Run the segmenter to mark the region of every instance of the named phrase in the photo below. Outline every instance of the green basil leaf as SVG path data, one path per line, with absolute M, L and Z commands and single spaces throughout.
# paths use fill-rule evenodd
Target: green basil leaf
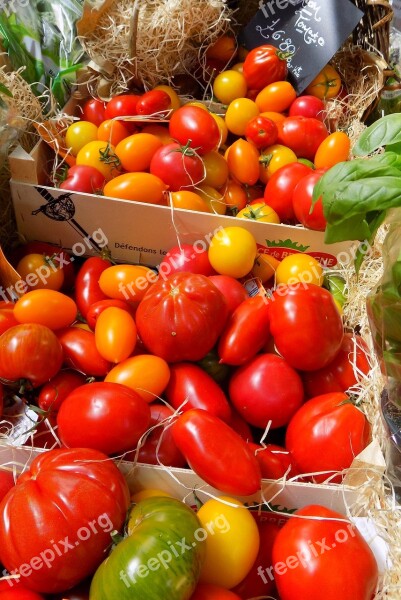
M 354 147 L 352 152 L 354 156 L 365 156 L 380 148 L 388 145 L 397 143 L 401 141 L 401 113 L 394 113 L 385 116 L 379 119 L 363 131 Z

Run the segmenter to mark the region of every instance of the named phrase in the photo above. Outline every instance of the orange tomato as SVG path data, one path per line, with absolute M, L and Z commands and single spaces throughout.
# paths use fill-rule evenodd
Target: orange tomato
M 99 316 L 96 322 L 95 331 L 95 341 L 98 352 L 106 360 L 113 363 L 118 363 L 126 359 L 131 355 L 135 348 L 137 340 L 137 330 L 135 322 L 132 316 L 126 311 L 120 308 L 114 307 L 107 307 Z
M 147 402 L 152 402 L 162 394 L 167 386 L 170 378 L 170 370 L 167 362 L 160 357 L 150 354 L 138 355 L 128 358 L 112 368 L 106 376 L 105 381 L 123 384 L 134 390 Z
M 31 253 L 24 256 L 18 263 L 16 269 L 22 280 L 26 281 L 27 286 L 35 287 L 35 289 L 45 289 L 60 290 L 64 282 L 64 273 L 55 260 L 50 257 L 35 253 Z
M 130 135 L 130 131 L 120 120 L 109 119 L 102 122 L 99 126 L 97 133 L 97 139 L 103 141 L 108 142 L 115 146 L 125 138 Z
M 260 116 L 263 116 L 270 119 L 276 123 L 283 121 L 286 117 L 285 115 L 279 112 L 271 111 L 264 111 L 260 113 Z
M 207 204 L 202 198 L 201 196 L 194 192 L 190 191 L 183 190 L 183 191 L 172 192 L 170 195 L 171 203 L 173 207 L 177 208 L 190 210 L 202 212 L 210 212 L 209 208 Z
M 313 161 L 316 169 L 329 168 L 340 162 L 347 161 L 350 152 L 351 144 L 350 139 L 346 133 L 340 131 L 336 131 L 324 139 L 318 148 Z
M 106 268 L 101 274 L 99 280 L 99 286 L 102 291 L 107 297 L 112 298 L 133 301 L 131 300 L 140 301 L 150 286 L 157 281 L 158 276 L 153 270 L 147 267 L 140 265 L 119 264 Z
M 306 88 L 305 93 L 312 95 L 324 100 L 334 98 L 340 92 L 342 85 L 341 76 L 331 65 L 327 64 Z
M 104 196 L 109 197 L 148 203 L 155 204 L 162 204 L 164 201 L 164 193 L 167 189 L 167 185 L 158 177 L 152 174 L 144 172 L 135 172 L 122 174 L 107 182 L 103 190 Z
M 287 110 L 297 96 L 295 89 L 288 81 L 278 81 L 268 85 L 259 92 L 255 100 L 255 102 L 261 112 L 271 111 L 280 113 Z
M 229 180 L 226 185 L 222 193 L 227 206 L 230 210 L 236 214 L 237 212 L 245 207 L 247 203 L 247 195 L 245 190 L 240 184 L 233 180 Z
M 199 195 L 205 202 L 209 208 L 209 212 L 221 215 L 225 215 L 227 207 L 224 197 L 221 192 L 209 185 L 203 183 L 196 188 Z
M 64 328 L 70 326 L 76 319 L 78 310 L 76 304 L 72 298 L 58 291 L 47 289 L 38 289 L 26 293 L 14 304 L 14 317 L 20 323 L 33 323 L 43 325 L 53 330 Z
M 228 177 L 228 164 L 224 157 L 216 151 L 210 151 L 202 156 L 203 163 L 205 168 L 206 175 L 203 183 L 210 186 L 218 188 L 223 186 L 226 182 Z
M 259 180 L 259 153 L 255 146 L 247 141 L 241 138 L 237 140 L 229 147 L 227 155 L 227 161 L 230 174 L 234 178 L 241 183 L 250 185 L 254 185 Z
M 115 152 L 115 147 L 107 142 L 99 140 L 95 140 L 88 143 L 79 150 L 76 159 L 76 165 L 88 165 L 93 167 L 102 173 L 107 182 L 108 181 L 117 176 L 121 171 L 120 166 L 120 161 Z
M 274 257 L 268 254 L 257 254 L 251 273 L 253 276 L 259 279 L 263 284 L 273 277 L 280 262 Z
M 148 123 L 142 127 L 141 132 L 151 134 L 159 138 L 163 145 L 167 145 L 173 141 L 170 135 L 167 127 L 161 124 L 155 123 Z
M 115 151 L 116 154 L 120 160 L 123 167 L 126 171 L 135 172 L 145 171 L 149 169 L 151 160 L 156 151 L 163 145 L 159 137 L 156 136 L 149 133 L 136 133 L 124 139 L 116 146 Z

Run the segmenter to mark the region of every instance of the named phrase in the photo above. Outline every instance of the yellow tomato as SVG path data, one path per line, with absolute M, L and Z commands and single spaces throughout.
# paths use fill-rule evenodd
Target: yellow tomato
M 137 340 L 137 330 L 135 322 L 132 316 L 126 311 L 117 307 L 107 307 L 98 317 L 95 328 L 95 341 L 97 349 L 102 357 L 108 361 L 114 363 L 118 363 L 126 359 L 131 355 L 135 348 Z
M 220 141 L 218 147 L 222 146 L 226 143 L 228 135 L 228 130 L 227 126 L 223 117 L 212 112 L 210 114 L 216 122 L 219 128 L 220 134 Z
M 215 79 L 213 85 L 213 94 L 218 100 L 224 104 L 228 104 L 237 98 L 242 98 L 246 97 L 247 91 L 247 85 L 246 80 L 243 74 L 237 71 L 231 70 L 227 70 L 218 74 Z
M 258 554 L 260 542 L 260 536 L 256 522 L 247 508 L 240 501 L 223 495 L 220 499 L 209 499 L 199 510 L 197 515 L 207 536 L 205 540 L 206 548 L 206 556 L 201 572 L 200 580 L 230 589 L 240 583 L 249 572 Z
M 299 285 L 299 283 L 308 284 L 314 284 L 320 286 L 323 284 L 324 276 L 324 272 L 322 267 L 318 261 L 310 255 L 303 253 L 294 253 L 282 259 L 276 270 L 276 285 L 283 284 L 291 286 L 292 285 Z
M 341 76 L 331 65 L 327 64 L 306 88 L 305 94 L 309 94 L 325 100 L 335 97 L 340 92 L 342 85 Z
M 166 388 L 170 378 L 170 370 L 167 362 L 162 358 L 155 355 L 148 354 L 132 356 L 124 360 L 111 369 L 106 376 L 105 381 L 119 383 L 131 388 L 139 394 L 146 402 L 150 403 L 160 396 Z
M 115 177 L 121 172 L 119 159 L 115 152 L 115 147 L 107 142 L 98 140 L 85 144 L 79 151 L 76 158 L 76 165 L 88 165 L 93 167 L 102 173 L 107 181 L 108 181 Z
M 257 278 L 260 279 L 262 283 L 269 281 L 274 275 L 280 262 L 274 257 L 270 255 L 266 254 L 258 254 L 255 260 L 252 270 L 252 275 Z
M 102 291 L 107 297 L 132 301 L 140 301 L 150 286 L 157 281 L 158 276 L 153 270 L 147 267 L 140 265 L 119 264 L 108 267 L 101 274 L 99 280 L 99 286 Z
M 259 92 L 255 100 L 255 102 L 261 112 L 265 112 L 267 111 L 280 113 L 286 111 L 297 96 L 295 89 L 288 81 L 278 81 L 268 85 Z
M 231 68 L 232 70 L 237 71 L 241 73 L 243 73 L 243 62 L 241 62 L 234 64 Z
M 170 193 L 171 203 L 173 207 L 183 209 L 196 211 L 201 212 L 211 212 L 208 205 L 200 195 L 191 191 L 183 190 Z
M 216 151 L 210 151 L 202 156 L 204 166 L 206 174 L 203 184 L 218 188 L 223 186 L 226 182 L 228 177 L 228 167 L 227 162 L 223 156 Z
M 244 209 L 243 209 L 238 212 L 237 217 L 240 218 L 278 224 L 280 223 L 280 219 L 278 215 L 273 208 L 262 202 L 246 206 Z
M 265 184 L 275 172 L 282 167 L 290 163 L 297 162 L 297 155 L 289 148 L 280 144 L 275 144 L 263 150 L 260 159 L 260 180 Z
M 253 266 L 257 251 L 257 245 L 254 237 L 248 230 L 243 227 L 233 227 L 222 228 L 214 235 L 210 243 L 208 254 L 209 260 L 212 266 L 219 274 L 228 275 L 235 278 L 239 278 L 243 277 L 249 273 Z
M 66 147 L 70 149 L 72 155 L 76 156 L 82 147 L 88 143 L 97 140 L 97 133 L 98 129 L 96 125 L 88 121 L 77 121 L 68 126 L 65 136 Z
M 226 112 L 225 120 L 228 130 L 238 136 L 244 136 L 246 127 L 251 119 L 259 115 L 259 109 L 255 102 L 247 98 L 239 98 L 232 101 L 229 105 Z
M 139 491 L 132 494 L 131 497 L 132 502 L 137 503 L 141 501 L 150 497 L 173 497 L 168 493 L 162 490 L 154 489 L 145 489 Z
M 213 187 L 209 185 L 202 184 L 197 187 L 197 192 L 201 198 L 205 201 L 209 209 L 209 212 L 221 215 L 225 215 L 227 207 L 223 194 Z
M 179 97 L 177 93 L 172 87 L 165 85 L 157 85 L 154 89 L 163 91 L 169 95 L 171 102 L 171 109 L 174 111 L 178 109 L 181 105 L 181 102 Z

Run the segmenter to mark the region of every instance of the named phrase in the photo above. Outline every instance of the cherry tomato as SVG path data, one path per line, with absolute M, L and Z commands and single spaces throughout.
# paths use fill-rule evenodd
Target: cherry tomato
M 25 255 L 18 263 L 16 269 L 23 281 L 25 291 L 31 287 L 38 289 L 60 290 L 64 282 L 64 273 L 57 261 L 57 257 L 50 257 L 35 253 Z
M 171 107 L 171 97 L 166 91 L 159 89 L 154 89 L 144 93 L 137 102 L 136 109 L 138 115 L 152 115 L 156 114 L 161 118 L 166 117 Z
M 89 121 L 77 121 L 68 126 L 65 136 L 65 141 L 67 148 L 69 148 L 73 156 L 77 156 L 80 149 L 88 143 L 98 139 L 97 135 L 98 127 Z
M 196 211 L 210 213 L 210 209 L 208 205 L 203 199 L 200 195 L 191 191 L 183 190 L 181 191 L 176 191 L 171 193 L 169 197 L 171 204 L 174 208 L 178 208 L 183 209 Z
M 207 48 L 206 53 L 206 57 L 216 59 L 224 63 L 228 63 L 234 59 L 236 55 L 237 51 L 237 43 L 235 37 L 230 35 L 222 35 L 212 44 Z
M 255 102 L 261 113 L 268 111 L 271 111 L 280 113 L 287 110 L 296 98 L 296 92 L 293 86 L 287 81 L 277 81 L 268 85 L 261 90 L 256 97 Z
M 143 354 L 130 357 L 116 365 L 106 376 L 105 381 L 113 382 L 122 384 L 132 389 L 138 394 L 147 402 L 152 402 L 163 393 L 169 381 L 170 375 L 170 369 L 166 361 L 158 356 L 150 354 Z
M 277 267 L 275 274 L 276 278 L 276 285 L 295 285 L 299 282 L 308 284 L 311 283 L 320 286 L 323 284 L 324 276 L 323 268 L 315 258 L 305 253 L 295 253 L 287 256 L 282 259 Z
M 59 188 L 78 192 L 98 194 L 103 192 L 103 188 L 106 181 L 104 175 L 94 167 L 87 165 L 74 165 L 68 169 L 66 179 L 60 184 Z
M 213 83 L 213 94 L 220 102 L 227 105 L 237 98 L 245 98 L 247 93 L 247 83 L 243 73 L 232 70 L 225 70 L 217 75 Z
M 132 316 L 127 311 L 117 307 L 107 307 L 98 317 L 95 328 L 95 338 L 96 346 L 100 354 L 108 361 L 114 363 L 119 363 L 129 357 L 135 349 L 137 338 L 137 332 L 135 322 Z
M 175 246 L 169 249 L 169 250 L 158 267 L 158 272 L 160 277 L 165 278 L 172 273 L 185 271 L 192 273 L 196 273 L 208 276 L 214 272 L 208 257 L 208 253 L 206 248 L 200 248 L 196 245 L 186 244 L 182 244 L 179 246 Z
M 67 327 L 73 323 L 76 319 L 78 310 L 76 304 L 73 299 L 62 293 L 54 290 L 46 289 L 41 290 L 33 290 L 23 295 L 16 303 L 14 307 L 14 315 L 17 321 L 21 323 L 37 323 L 45 326 L 52 330 Z
M 224 118 L 214 113 L 210 113 L 210 114 L 215 121 L 218 127 L 219 131 L 219 141 L 217 145 L 219 147 L 223 146 L 226 142 L 228 135 L 228 129 Z
M 320 99 L 326 100 L 337 96 L 341 89 L 342 83 L 339 73 L 330 65 L 326 65 L 305 89 L 305 93 L 315 96 Z
M 173 143 L 173 139 L 172 139 L 166 126 L 158 123 L 147 123 L 142 127 L 141 132 L 151 134 L 159 138 L 163 145 L 167 145 L 168 144 Z
M 259 180 L 259 153 L 255 146 L 242 138 L 239 138 L 229 147 L 227 157 L 227 162 L 230 175 L 242 184 L 253 185 Z
M 289 107 L 288 116 L 301 116 L 315 118 L 323 121 L 325 117 L 325 103 L 321 99 L 311 95 L 301 95 L 294 100 Z
M 98 98 L 94 97 L 86 100 L 83 106 L 83 116 L 84 120 L 88 121 L 98 126 L 105 120 L 105 111 L 106 103 Z
M 112 98 L 107 104 L 105 111 L 105 119 L 112 119 L 116 117 L 129 116 L 133 116 L 137 115 L 137 104 L 140 97 L 136 95 L 130 94 L 122 94 Z
M 239 305 L 249 297 L 246 290 L 238 280 L 228 275 L 211 275 L 209 278 L 218 289 L 220 290 L 224 297 L 228 308 L 228 315 L 230 316 Z
M 322 141 L 317 150 L 314 159 L 314 164 L 316 169 L 329 168 L 340 162 L 348 160 L 351 146 L 351 141 L 347 134 L 341 131 L 337 131 L 329 135 L 326 139 Z
M 153 204 L 162 204 L 164 200 L 164 193 L 168 186 L 158 177 L 150 173 L 142 172 L 129 172 L 118 176 L 107 182 L 104 188 L 104 196 Z
M 259 149 L 268 147 L 276 143 L 278 134 L 278 130 L 275 122 L 270 119 L 259 115 L 248 121 L 245 128 L 244 134 L 246 137 L 247 141 L 252 143 Z
M 285 119 L 277 124 L 278 130 L 278 143 L 290 148 L 294 151 L 297 156 L 313 161 L 314 157 L 319 146 L 322 142 L 329 134 L 327 129 L 323 122 L 318 119 L 300 116 L 293 116 Z
M 243 73 L 249 89 L 256 90 L 261 90 L 273 82 L 285 80 L 288 72 L 288 68 L 287 61 L 279 55 L 281 54 L 276 47 L 268 44 L 264 44 L 253 49 L 246 55 L 244 62 Z
M 130 135 L 130 130 L 126 127 L 122 121 L 111 119 L 107 119 L 100 124 L 97 131 L 97 140 L 105 141 L 114 146 L 117 146 L 117 144 Z
M 118 264 L 109 267 L 101 272 L 98 281 L 100 289 L 107 297 L 124 300 L 130 300 L 140 301 L 143 297 L 149 287 L 157 281 L 157 274 L 151 269 L 142 265 Z
M 0 335 L 10 328 L 20 323 L 15 319 L 13 308 L 13 305 L 11 304 L 10 308 L 0 309 Z
M 257 255 L 251 272 L 252 276 L 258 278 L 263 284 L 273 277 L 280 263 L 281 262 L 274 257 L 268 254 L 261 253 Z
M 322 176 L 324 172 L 320 171 L 313 171 L 299 180 L 293 190 L 292 197 L 293 211 L 298 221 L 305 227 L 319 231 L 324 231 L 326 227 L 326 220 L 324 215 L 322 199 L 321 198 L 312 206 L 312 196 L 316 184 Z
M 111 307 L 115 307 L 126 311 L 133 316 L 135 311 L 133 306 L 127 301 L 119 299 L 110 299 L 109 298 L 95 302 L 90 306 L 86 316 L 87 323 L 90 329 L 94 331 L 95 330 L 96 322 L 100 314 L 107 308 Z
M 205 172 L 205 178 L 203 181 L 204 184 L 216 188 L 222 187 L 227 181 L 229 172 L 227 162 L 223 156 L 216 151 L 210 151 L 202 156 Z
M 84 318 L 87 318 L 88 311 L 92 304 L 101 300 L 107 299 L 107 297 L 100 289 L 98 281 L 101 274 L 104 270 L 111 266 L 111 262 L 99 257 L 90 257 L 85 260 L 77 274 L 75 284 L 75 300 L 79 311 Z
M 150 165 L 150 172 L 162 180 L 168 186 L 170 191 L 178 191 L 182 188 L 186 188 L 194 186 L 200 183 L 205 178 L 205 170 L 201 159 L 198 155 L 196 150 L 186 146 L 173 142 L 173 143 L 165 145 L 158 149 L 153 156 Z
M 259 113 L 259 108 L 253 101 L 247 98 L 237 98 L 230 103 L 225 114 L 225 119 L 228 130 L 238 136 L 244 136 L 247 125 L 251 119 L 258 117 Z
M 181 101 L 177 93 L 171 86 L 165 85 L 158 85 L 153 88 L 155 90 L 160 90 L 168 94 L 170 98 L 170 106 L 171 110 L 175 111 L 176 110 L 181 106 Z
M 243 227 L 225 227 L 215 234 L 211 240 L 208 252 L 208 257 L 213 268 L 221 275 L 228 275 L 235 278 L 245 277 L 251 270 L 256 256 L 257 248 L 254 236 Z
M 163 145 L 161 141 L 158 137 L 148 133 L 136 133 L 122 140 L 115 149 L 115 152 L 125 170 L 131 172 L 145 171 L 149 169 L 151 160 L 156 151 Z
M 267 183 L 270 178 L 280 169 L 285 166 L 297 162 L 297 157 L 293 150 L 288 147 L 281 144 L 275 144 L 264 149 L 260 157 L 260 179 L 263 183 Z
M 96 348 L 95 335 L 94 333 L 80 328 L 70 327 L 56 331 L 56 335 L 62 347 L 64 358 L 64 364 L 68 367 L 83 372 L 86 376 L 103 377 L 107 374 L 111 367 L 111 363 L 102 357 Z
M 46 258 L 51 259 L 52 264 L 59 266 L 60 270 L 63 272 L 64 278 L 62 289 L 69 290 L 73 287 L 75 280 L 75 269 L 70 255 L 64 250 L 57 246 L 45 242 L 33 241 L 20 246 L 16 250 L 16 256 L 15 263 L 28 254 L 41 254 Z
M 313 172 L 311 169 L 305 165 L 299 162 L 293 162 L 283 166 L 274 173 L 269 179 L 265 188 L 264 197 L 265 202 L 274 209 L 283 223 L 290 222 L 295 220 L 295 215 L 292 202 L 293 192 L 298 182 L 305 176 Z
M 77 155 L 76 162 L 77 165 L 84 165 L 91 166 L 98 170 L 105 178 L 108 181 L 120 173 L 120 163 L 119 159 L 115 153 L 115 149 L 113 145 L 103 141 L 95 140 L 84 145 L 79 151 Z
M 228 180 L 226 185 L 223 189 L 223 197 L 229 210 L 230 210 L 236 215 L 238 211 L 242 209 L 246 206 L 248 198 L 245 190 L 240 184 L 233 180 Z
M 85 375 L 75 370 L 61 370 L 47 383 L 42 386 L 39 393 L 37 402 L 40 409 L 55 414 L 59 409 L 62 403 L 71 391 L 85 383 Z
M 295 469 L 291 462 L 293 462 L 292 457 L 286 448 L 273 444 L 268 444 L 263 446 L 250 442 L 248 442 L 256 457 L 259 463 L 263 479 L 278 480 L 286 475 L 292 477 L 295 473 Z
M 252 203 L 237 213 L 236 217 L 247 219 L 271 223 L 280 223 L 280 219 L 276 212 L 269 206 L 263 202 Z
M 193 148 L 201 155 L 213 150 L 218 146 L 220 139 L 220 132 L 216 122 L 208 112 L 195 106 L 182 106 L 172 114 L 169 124 L 169 131 L 172 138 L 184 146 L 188 144 Z

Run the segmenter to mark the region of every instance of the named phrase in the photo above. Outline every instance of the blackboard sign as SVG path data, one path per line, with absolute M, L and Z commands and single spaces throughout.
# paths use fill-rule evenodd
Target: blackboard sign
M 349 0 L 261 0 L 260 8 L 254 17 L 241 32 L 239 38 L 241 43 L 249 50 L 264 44 L 270 44 L 276 47 L 282 52 L 291 55 L 287 58 L 289 69 L 288 78 L 299 95 L 329 61 L 356 27 L 364 13 Z

